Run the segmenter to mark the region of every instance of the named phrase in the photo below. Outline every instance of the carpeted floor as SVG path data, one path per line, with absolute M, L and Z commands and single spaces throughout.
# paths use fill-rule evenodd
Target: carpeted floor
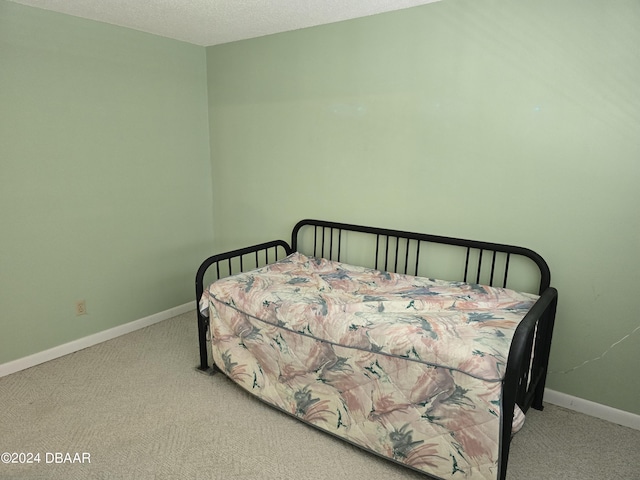
M 105 480 L 234 479 L 330 480 L 421 479 L 425 477 L 369 454 L 305 425 L 261 403 L 220 375 L 206 376 L 195 370 L 198 356 L 195 312 L 191 312 L 67 356 L 0 379 L 0 452 L 19 452 L 39 454 L 40 463 L 22 464 L 0 464 L 0 479 L 66 480 L 81 479 Z M 640 479 L 640 432 L 550 405 L 542 412 L 530 410 L 524 429 L 513 439 L 508 471 L 509 480 L 572 479 L 589 480 Z M 55 463 L 66 460 L 77 463 Z

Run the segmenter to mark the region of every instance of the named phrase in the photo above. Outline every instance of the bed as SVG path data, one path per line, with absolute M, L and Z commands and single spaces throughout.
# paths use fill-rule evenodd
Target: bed
M 522 426 L 529 407 L 541 410 L 558 293 L 551 285 L 548 265 L 538 253 L 522 247 L 318 220 L 302 220 L 294 226 L 290 241 L 276 240 L 212 256 L 204 261 L 195 275 L 201 370 L 213 373 L 219 371 L 262 401 L 313 426 L 375 454 L 437 479 L 505 479 L 511 438 Z

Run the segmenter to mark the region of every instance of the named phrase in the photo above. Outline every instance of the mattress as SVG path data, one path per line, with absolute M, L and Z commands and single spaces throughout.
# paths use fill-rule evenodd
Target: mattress
M 219 280 L 206 289 L 200 301 L 200 311 L 210 317 L 212 355 L 216 365 L 238 384 L 262 400 L 302 420 L 379 455 L 439 478 L 497 478 L 502 410 L 502 383 L 513 332 L 539 297 L 506 289 L 392 273 L 296 254 L 268 266 Z M 513 431 L 517 431 L 524 421 L 524 415 L 516 408 Z

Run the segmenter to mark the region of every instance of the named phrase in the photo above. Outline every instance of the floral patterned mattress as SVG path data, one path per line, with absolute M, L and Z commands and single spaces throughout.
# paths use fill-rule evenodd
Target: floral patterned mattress
M 230 378 L 262 400 L 320 428 L 375 453 L 439 478 L 496 478 L 499 455 L 502 381 L 514 329 L 539 297 L 506 289 L 456 282 L 449 282 L 380 271 L 296 254 L 262 268 L 218 280 L 204 292 L 199 309 L 210 316 L 213 360 Z M 517 431 L 524 421 L 524 415 L 516 408 L 513 430 Z

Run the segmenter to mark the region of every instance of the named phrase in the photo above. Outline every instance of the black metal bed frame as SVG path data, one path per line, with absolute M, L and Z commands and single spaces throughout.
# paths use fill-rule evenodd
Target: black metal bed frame
M 544 391 L 558 296 L 557 290 L 550 286 L 550 270 L 545 260 L 537 253 L 526 248 L 509 245 L 326 221 L 306 219 L 299 222 L 293 228 L 290 244 L 283 240 L 275 240 L 211 256 L 202 263 L 196 274 L 196 299 L 198 303 L 204 291 L 204 277 L 214 267 L 215 280 L 263 266 L 283 258 L 296 251 L 312 256 L 350 263 L 348 258 L 344 258 L 345 240 L 350 231 L 375 236 L 373 269 L 418 276 L 425 250 L 435 244 L 459 247 L 459 256 L 464 259 L 464 268 L 459 277 L 447 279 L 488 285 L 507 287 L 512 259 L 519 257 L 528 259 L 534 263 L 540 275 L 538 290 L 540 297 L 518 326 L 512 339 L 503 384 L 503 414 L 501 418 L 500 458 L 498 478 L 505 480 L 510 443 L 514 408 L 516 403 L 524 413 L 531 407 L 542 411 Z M 218 371 L 216 366 L 209 367 L 207 343 L 208 319 L 197 310 L 198 321 L 200 356 L 199 370 L 212 373 Z M 302 232 L 312 228 L 313 246 L 302 245 Z

